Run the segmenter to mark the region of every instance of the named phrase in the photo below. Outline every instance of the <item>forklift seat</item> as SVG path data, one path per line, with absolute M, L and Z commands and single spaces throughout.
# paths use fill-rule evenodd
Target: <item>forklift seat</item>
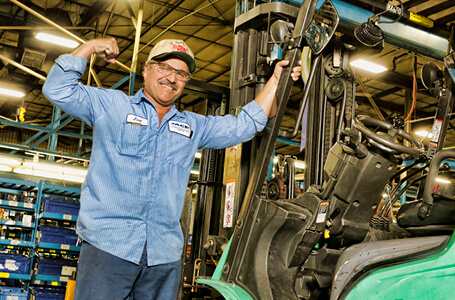
M 418 213 L 423 200 L 410 201 L 402 205 L 397 214 L 397 222 L 400 227 L 404 228 L 412 233 L 419 235 L 438 234 L 447 234 L 451 232 L 455 229 L 455 201 L 451 199 L 435 197 L 433 204 L 430 210 L 430 214 L 423 219 L 419 218 Z

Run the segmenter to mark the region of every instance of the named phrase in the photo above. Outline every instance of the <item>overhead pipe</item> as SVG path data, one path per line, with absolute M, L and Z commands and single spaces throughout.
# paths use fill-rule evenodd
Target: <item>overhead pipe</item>
M 20 2 L 16 0 L 11 0 L 9 1 L 17 5 L 23 9 L 34 15 L 45 22 L 53 26 L 63 32 L 69 35 L 75 39 L 82 43 L 86 43 L 87 42 L 83 39 L 72 33 L 61 26 L 50 20 L 44 16 L 32 9 Z M 116 64 L 117 64 L 126 70 L 130 72 L 130 68 L 123 64 L 117 60 L 116 59 Z
M 141 0 L 139 9 L 138 13 L 136 31 L 135 40 L 132 59 L 130 75 L 130 80 L 129 95 L 133 95 L 134 89 L 135 80 L 137 65 L 139 50 L 141 34 L 142 21 L 143 17 L 144 0 Z
M 54 29 L 54 27 L 52 26 L 0 26 L 0 30 L 45 30 Z M 94 27 L 92 26 L 65 26 L 61 28 L 75 30 L 94 30 Z
M 96 59 L 96 55 L 91 55 L 91 59 L 90 61 L 88 78 L 87 85 L 91 85 L 91 77 L 93 77 L 97 86 L 102 88 L 101 80 L 100 82 L 99 78 L 95 72 L 94 73 L 93 66 L 94 64 Z M 117 3 L 117 1 L 115 1 L 107 21 L 103 30 L 102 36 L 100 37 L 104 38 L 105 35 L 109 26 L 115 8 Z M 98 21 L 97 23 L 96 30 L 98 26 Z
M 177 20 L 170 25 L 159 33 L 156 37 L 152 39 L 145 45 L 138 51 L 141 52 L 148 46 L 169 30 L 175 25 L 181 21 L 189 17 L 206 8 L 209 6 L 213 6 L 216 3 L 220 1 L 221 0 L 216 0 L 192 12 Z
M 16 62 L 15 61 L 8 58 L 1 54 L 0 55 L 0 59 L 1 59 L 28 73 L 40 79 L 45 81 L 47 79 L 44 76 Z
M 112 19 L 114 11 L 117 5 L 118 2 L 119 1 L 115 0 L 107 21 L 104 28 L 102 33 L 102 37 L 104 37 L 106 33 Z
M 133 24 L 133 25 L 137 31 L 137 26 L 138 22 L 130 5 L 128 1 L 124 1 L 125 6 L 127 10 L 130 15 L 131 20 Z

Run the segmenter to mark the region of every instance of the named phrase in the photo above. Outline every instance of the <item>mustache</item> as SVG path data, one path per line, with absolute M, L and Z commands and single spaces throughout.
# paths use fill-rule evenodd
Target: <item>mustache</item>
M 174 83 L 169 81 L 168 79 L 164 78 L 162 79 L 161 79 L 157 82 L 160 84 L 168 85 L 172 87 L 171 88 L 174 90 L 177 90 L 177 85 Z

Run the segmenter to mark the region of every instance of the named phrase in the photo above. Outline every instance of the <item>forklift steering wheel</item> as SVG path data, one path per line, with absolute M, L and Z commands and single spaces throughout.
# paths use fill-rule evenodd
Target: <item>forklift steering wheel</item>
M 420 155 L 424 150 L 424 145 L 413 136 L 402 129 L 393 127 L 395 126 L 386 122 L 363 115 L 358 115 L 354 120 L 353 126 L 358 130 L 365 136 L 366 136 L 371 144 L 381 149 L 394 154 L 406 153 L 414 155 Z M 394 138 L 395 136 L 399 136 L 408 141 L 413 145 L 411 146 L 405 146 L 396 142 Z M 367 128 L 365 125 L 373 126 L 382 129 L 387 130 L 387 133 L 383 132 L 374 132 Z

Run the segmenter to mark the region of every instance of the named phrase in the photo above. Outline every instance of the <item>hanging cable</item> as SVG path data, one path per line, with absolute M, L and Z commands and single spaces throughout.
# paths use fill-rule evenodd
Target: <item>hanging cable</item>
M 386 185 L 390 185 L 393 181 L 396 178 L 403 173 L 410 169 L 416 165 L 425 161 L 428 159 L 427 156 L 421 155 L 412 163 L 404 168 L 395 173 L 389 180 Z
M 400 10 L 398 14 L 398 18 L 394 20 L 390 21 L 378 21 L 378 25 L 380 23 L 394 23 L 399 21 L 403 15 L 404 13 L 404 9 L 403 4 L 401 0 L 397 0 L 400 4 L 401 9 Z M 386 10 L 382 12 L 376 15 L 378 16 L 388 11 L 389 10 Z
M 413 90 L 412 97 L 413 99 L 411 108 L 408 115 L 405 119 L 405 122 L 407 122 L 410 118 L 415 108 L 416 101 L 417 95 L 417 85 L 416 76 L 417 60 L 417 56 L 414 57 L 413 74 Z
M 396 195 L 387 202 L 384 206 L 386 206 L 384 210 L 385 210 L 385 212 L 383 216 L 385 215 L 386 217 L 390 212 L 390 211 L 393 207 L 393 206 L 400 198 L 411 186 L 420 181 L 424 178 L 426 178 L 427 174 L 425 174 L 420 176 L 414 180 L 410 182 Z
M 422 168 L 420 168 L 417 170 L 406 176 L 397 183 L 397 184 L 390 194 L 389 198 L 386 202 L 381 208 L 379 214 L 379 215 L 384 216 L 384 212 L 386 207 L 387 207 L 392 200 L 393 195 L 397 192 L 401 185 L 416 174 L 420 172 L 421 172 L 421 170 L 427 168 L 430 163 L 431 162 L 427 162 Z

